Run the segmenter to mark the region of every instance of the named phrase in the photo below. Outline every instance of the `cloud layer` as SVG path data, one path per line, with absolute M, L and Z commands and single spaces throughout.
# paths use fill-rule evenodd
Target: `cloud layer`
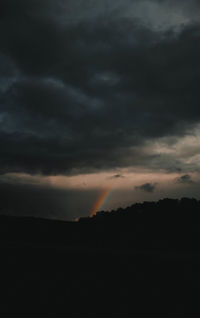
M 189 132 L 200 121 L 199 94 L 200 67 L 199 63 L 200 47 L 200 27 L 197 23 L 197 14 L 200 10 L 198 2 L 174 1 L 108 1 L 76 2 L 67 0 L 57 1 L 11 1 L 6 0 L 1 2 L 0 31 L 1 40 L 0 47 L 0 168 L 1 173 L 10 172 L 21 172 L 50 174 L 74 174 L 122 167 L 142 165 L 152 168 L 152 161 L 156 159 L 153 151 L 143 153 L 143 147 L 152 141 L 171 137 L 178 138 Z M 163 22 L 173 9 L 177 13 L 164 28 L 159 27 L 158 20 Z M 157 166 L 168 169 L 165 158 L 157 158 Z M 175 156 L 171 156 L 172 166 L 183 169 Z

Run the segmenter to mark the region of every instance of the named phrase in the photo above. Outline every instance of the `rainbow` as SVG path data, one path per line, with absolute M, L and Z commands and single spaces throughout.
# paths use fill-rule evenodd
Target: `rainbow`
M 93 217 L 97 212 L 101 208 L 108 198 L 112 190 L 112 188 L 110 187 L 108 187 L 102 191 L 96 201 L 90 213 L 90 217 Z

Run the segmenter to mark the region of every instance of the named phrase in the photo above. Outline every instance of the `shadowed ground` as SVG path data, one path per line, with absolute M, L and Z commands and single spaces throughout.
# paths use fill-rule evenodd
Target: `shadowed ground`
M 1 270 L 0 277 L 1 285 L 0 310 L 1 314 L 10 314 L 14 315 L 24 312 L 29 317 L 40 315 L 44 317 L 55 317 L 64 315 L 71 317 L 146 317 L 151 315 L 158 317 L 199 317 L 200 256 L 199 245 L 200 233 L 198 223 L 198 202 L 187 201 L 188 206 L 184 213 L 183 203 L 171 201 L 176 209 L 172 211 L 172 205 L 166 220 L 166 209 L 161 210 L 157 202 L 157 208 L 147 205 L 140 206 L 139 215 L 135 206 L 129 208 L 125 211 L 117 211 L 110 214 L 99 214 L 97 218 L 81 220 L 77 223 L 63 222 L 23 218 L 1 217 L 0 221 L 1 245 Z M 155 214 L 159 209 L 161 216 L 155 224 Z M 179 208 L 183 212 L 180 220 Z M 170 214 L 174 214 L 173 221 Z

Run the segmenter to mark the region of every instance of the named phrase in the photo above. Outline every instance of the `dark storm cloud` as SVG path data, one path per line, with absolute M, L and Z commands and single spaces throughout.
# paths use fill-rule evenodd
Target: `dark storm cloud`
M 156 185 L 151 183 L 146 183 L 140 186 L 136 186 L 135 189 L 138 190 L 144 191 L 149 193 L 153 193 L 156 187 Z
M 138 165 L 142 165 L 169 170 L 182 169 L 182 163 L 173 158 L 169 168 L 168 159 L 142 152 L 142 146 L 150 140 L 168 136 L 180 136 L 200 121 L 199 94 L 200 66 L 199 62 L 200 48 L 200 27 L 192 17 L 192 12 L 199 10 L 199 4 L 194 0 L 184 10 L 183 2 L 171 2 L 171 6 L 180 7 L 182 13 L 190 12 L 187 25 L 175 32 L 172 27 L 162 32 L 144 24 L 137 16 L 130 17 L 125 14 L 127 8 L 137 1 L 100 2 L 94 1 L 87 5 L 80 1 L 76 5 L 71 1 L 39 1 L 5 0 L 1 2 L 0 19 L 0 140 L 0 172 L 21 171 L 32 173 L 38 172 L 46 174 L 75 173 Z M 159 1 L 148 1 L 151 5 Z M 160 1 L 159 5 L 164 5 L 165 1 Z

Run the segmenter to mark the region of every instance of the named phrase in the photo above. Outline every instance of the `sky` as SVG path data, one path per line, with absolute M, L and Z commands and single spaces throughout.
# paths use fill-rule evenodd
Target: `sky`
M 184 196 L 200 198 L 199 190 L 200 182 L 200 60 L 200 2 L 196 0 L 67 0 L 1 0 L 0 5 L 0 192 L 1 201 L 0 213 L 16 215 L 28 215 L 69 220 L 93 214 L 95 208 L 109 210 L 127 206 L 137 202 L 158 200 L 166 197 L 179 198 Z

